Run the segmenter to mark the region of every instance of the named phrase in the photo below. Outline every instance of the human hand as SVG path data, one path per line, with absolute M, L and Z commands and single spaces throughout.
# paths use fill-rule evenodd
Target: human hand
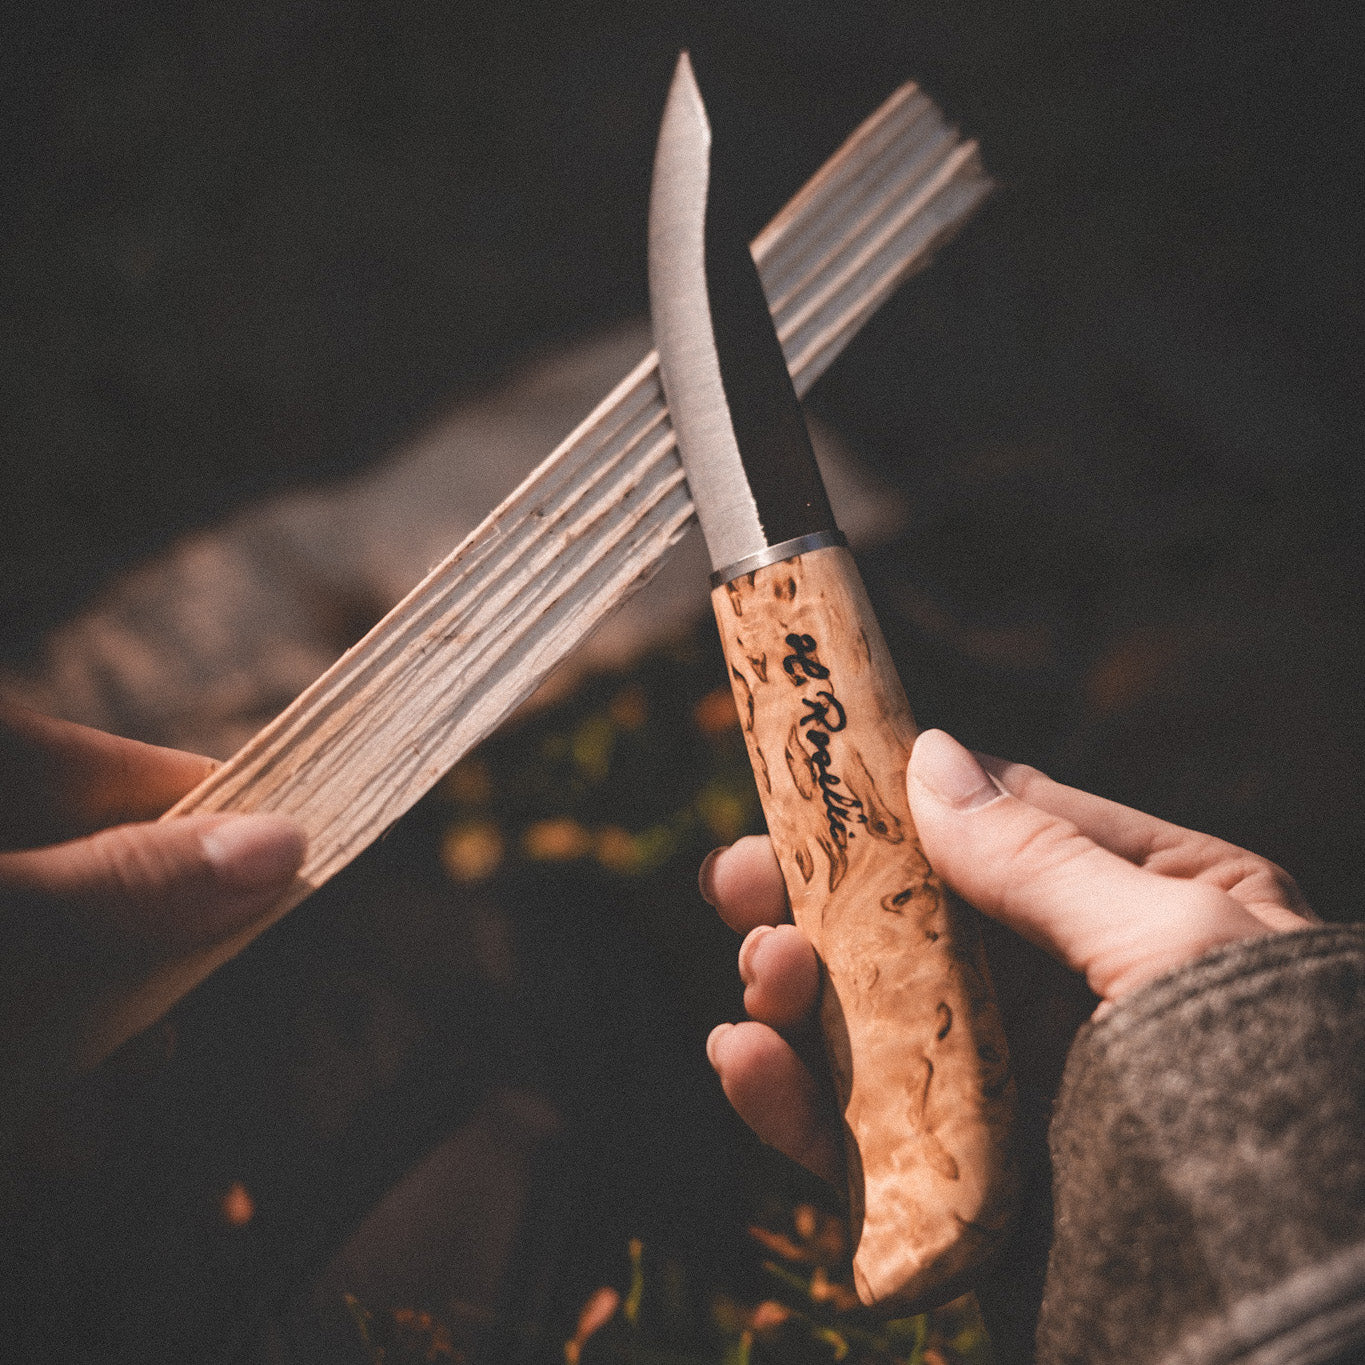
M 291 881 L 304 856 L 305 840 L 295 822 L 279 815 L 199 814 L 159 823 L 153 820 L 216 767 L 211 759 L 120 738 L 0 702 L 0 1019 L 0 1044 L 20 1038 L 35 1015 L 60 1013 L 64 993 L 74 986 L 218 940 L 268 910 Z
M 1309 912 L 1292 880 L 1277 866 L 1245 850 L 1053 781 L 1031 767 L 973 755 L 942 731 L 928 731 L 914 744 L 907 777 L 910 808 L 927 857 L 946 884 L 968 902 L 1082 974 L 1104 1009 L 1147 982 L 1229 941 L 1307 926 Z M 746 934 L 738 958 L 749 1021 L 717 1026 L 708 1039 L 707 1052 L 731 1103 L 760 1138 L 828 1180 L 839 1181 L 842 1164 L 837 1122 L 829 1099 L 802 1055 L 813 1018 L 821 976 L 812 948 L 790 921 L 778 863 L 767 838 L 749 837 L 707 859 L 701 873 L 702 892 L 731 927 Z

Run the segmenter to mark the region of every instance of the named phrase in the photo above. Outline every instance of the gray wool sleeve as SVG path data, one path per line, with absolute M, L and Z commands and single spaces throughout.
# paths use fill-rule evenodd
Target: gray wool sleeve
M 1365 929 L 1322 927 L 1232 944 L 1143 988 L 1080 1032 L 1068 1061 L 1051 1128 L 1055 1228 L 1038 1334 L 1039 1365 L 1273 1365 L 1308 1365 L 1365 1360 Z

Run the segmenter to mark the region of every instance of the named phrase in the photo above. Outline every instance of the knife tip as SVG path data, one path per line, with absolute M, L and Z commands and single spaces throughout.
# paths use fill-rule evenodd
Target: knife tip
M 681 49 L 665 104 L 665 119 L 685 113 L 705 130 L 708 140 L 710 129 L 705 107 L 688 49 Z

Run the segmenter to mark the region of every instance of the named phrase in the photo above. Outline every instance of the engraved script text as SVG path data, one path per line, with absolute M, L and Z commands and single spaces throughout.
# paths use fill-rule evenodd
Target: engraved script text
M 805 709 L 798 722 L 811 749 L 811 763 L 823 802 L 828 829 L 836 847 L 844 848 L 853 834 L 848 822 L 867 823 L 862 801 L 844 788 L 841 779 L 832 771 L 831 736 L 844 730 L 847 720 L 844 707 L 831 690 L 822 688 L 802 698 Z M 783 659 L 783 668 L 789 678 L 800 687 L 809 681 L 828 681 L 829 669 L 816 658 L 817 642 L 808 634 L 791 633 L 786 636 L 786 643 L 792 652 Z

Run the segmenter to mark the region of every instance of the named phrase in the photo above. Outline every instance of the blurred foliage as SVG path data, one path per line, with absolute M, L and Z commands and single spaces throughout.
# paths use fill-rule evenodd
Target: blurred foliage
M 450 1329 L 425 1312 L 402 1308 L 383 1313 L 374 1313 L 367 1309 L 352 1295 L 347 1294 L 345 1303 L 355 1325 L 358 1337 L 372 1365 L 406 1365 L 410 1362 L 466 1361 L 468 1357 L 453 1347 Z
M 715 688 L 716 661 L 695 643 L 684 642 L 650 656 L 632 675 L 601 680 L 544 716 L 495 738 L 457 766 L 444 780 L 439 793 L 454 810 L 441 844 L 441 860 L 450 878 L 466 886 L 486 882 L 518 860 L 538 864 L 589 862 L 613 876 L 638 877 L 654 873 L 699 846 L 727 842 L 760 825 L 759 805 L 729 687 Z
M 927 1314 L 881 1321 L 860 1308 L 854 1288 L 844 1223 L 809 1204 L 797 1204 L 772 1226 L 752 1226 L 747 1232 L 768 1284 L 768 1295 L 754 1301 L 632 1238 L 618 1284 L 602 1285 L 586 1298 L 570 1335 L 560 1339 L 515 1328 L 496 1333 L 500 1345 L 516 1339 L 518 1359 L 550 1365 L 880 1365 L 990 1365 L 989 1346 L 974 1299 L 969 1294 Z M 489 1360 L 486 1331 L 464 1341 L 431 1315 L 404 1308 L 377 1315 L 348 1295 L 346 1302 L 370 1365 L 414 1365 L 418 1362 Z

